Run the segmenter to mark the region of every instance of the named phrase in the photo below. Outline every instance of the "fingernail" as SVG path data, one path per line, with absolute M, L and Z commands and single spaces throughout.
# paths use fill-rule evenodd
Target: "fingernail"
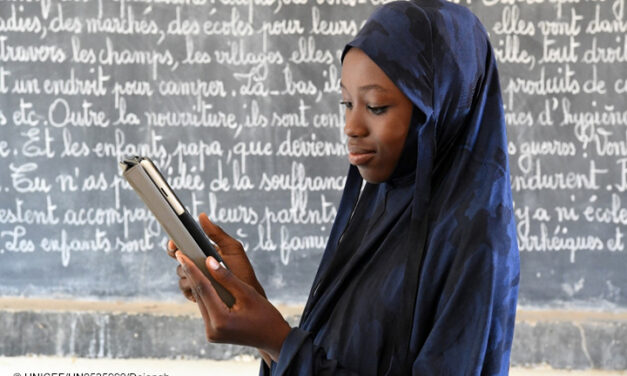
M 220 265 L 214 257 L 210 256 L 209 259 L 209 263 L 210 267 L 214 270 L 216 270 L 220 268 Z

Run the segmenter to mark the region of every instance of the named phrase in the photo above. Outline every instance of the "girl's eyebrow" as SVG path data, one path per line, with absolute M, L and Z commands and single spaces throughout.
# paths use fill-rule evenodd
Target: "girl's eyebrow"
M 375 90 L 385 92 L 388 90 L 377 84 L 367 84 L 369 85 L 365 85 L 358 88 L 359 92 L 366 92 L 371 90 Z M 340 84 L 341 88 L 347 89 L 341 81 Z

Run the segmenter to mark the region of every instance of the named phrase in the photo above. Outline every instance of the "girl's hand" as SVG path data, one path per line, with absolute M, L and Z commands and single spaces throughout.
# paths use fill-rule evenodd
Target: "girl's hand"
M 211 222 L 205 213 L 199 214 L 199 222 L 205 233 L 215 244 L 216 249 L 232 273 L 236 275 L 239 279 L 253 287 L 260 295 L 266 297 L 265 292 L 257 279 L 251 264 L 241 243 L 227 234 L 218 226 Z M 187 299 L 193 302 L 197 302 L 191 290 L 191 285 L 180 264 L 175 271 L 179 277 L 179 288 Z M 173 258 L 175 258 L 175 253 L 178 249 L 172 240 L 168 241 L 167 253 Z M 270 356 L 259 348 L 260 353 L 268 365 L 270 365 Z
M 235 304 L 230 308 L 222 301 L 211 283 L 193 263 L 182 252 L 176 251 L 175 256 L 179 262 L 189 284 L 191 293 L 198 306 L 205 325 L 206 335 L 209 342 L 236 344 L 255 347 L 267 353 L 273 360 L 277 362 L 281 347 L 291 328 L 276 308 L 264 297 L 248 284 L 239 279 L 235 274 L 221 266 L 212 256 L 206 260 L 207 268 L 213 277 L 235 297 Z
M 211 222 L 205 213 L 199 215 L 199 222 L 205 233 L 216 246 L 218 252 L 231 272 L 236 275 L 239 279 L 253 287 L 259 294 L 265 297 L 265 293 L 256 276 L 251 264 L 241 243 L 227 234 L 218 226 Z M 188 300 L 195 301 L 185 274 L 179 265 L 176 272 L 179 277 L 179 288 Z M 167 252 L 170 257 L 175 258 L 175 254 L 177 247 L 171 239 L 168 243 Z

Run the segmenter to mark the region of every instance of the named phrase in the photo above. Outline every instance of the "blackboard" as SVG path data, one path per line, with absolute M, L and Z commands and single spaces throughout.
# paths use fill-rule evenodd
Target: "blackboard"
M 175 263 L 164 254 L 165 235 L 118 173 L 117 161 L 127 154 L 150 155 L 161 168 L 194 215 L 204 211 L 243 243 L 271 300 L 301 305 L 305 300 L 334 217 L 348 166 L 342 130 L 343 114 L 339 102 L 339 54 L 380 0 L 44 0 L 40 1 L 0 1 L 0 295 L 89 299 L 167 300 L 181 298 L 176 286 Z M 509 140 L 509 152 L 521 258 L 521 306 L 627 308 L 625 233 L 627 221 L 627 19 L 624 0 L 462 0 L 481 19 L 489 33 L 499 66 Z

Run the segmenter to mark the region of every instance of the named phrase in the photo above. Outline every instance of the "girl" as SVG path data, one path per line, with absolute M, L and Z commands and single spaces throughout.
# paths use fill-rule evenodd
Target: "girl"
M 220 267 L 212 258 L 206 262 L 213 276 L 235 296 L 236 304 L 230 310 L 220 301 L 210 283 L 181 252 L 176 252 L 181 289 L 190 300 L 196 301 L 203 317 L 209 341 L 257 346 L 264 357 L 260 374 L 295 375 L 357 374 L 362 375 L 504 375 L 508 373 L 519 278 L 519 259 L 513 214 L 504 119 L 495 59 L 483 25 L 465 8 L 442 0 L 416 0 L 389 3 L 377 10 L 345 49 L 342 59 L 342 102 L 345 106 L 350 168 L 337 215 L 299 326 L 291 329 L 277 310 L 268 302 L 241 245 L 201 215 L 200 222 L 210 238 L 217 243 L 230 271 Z

